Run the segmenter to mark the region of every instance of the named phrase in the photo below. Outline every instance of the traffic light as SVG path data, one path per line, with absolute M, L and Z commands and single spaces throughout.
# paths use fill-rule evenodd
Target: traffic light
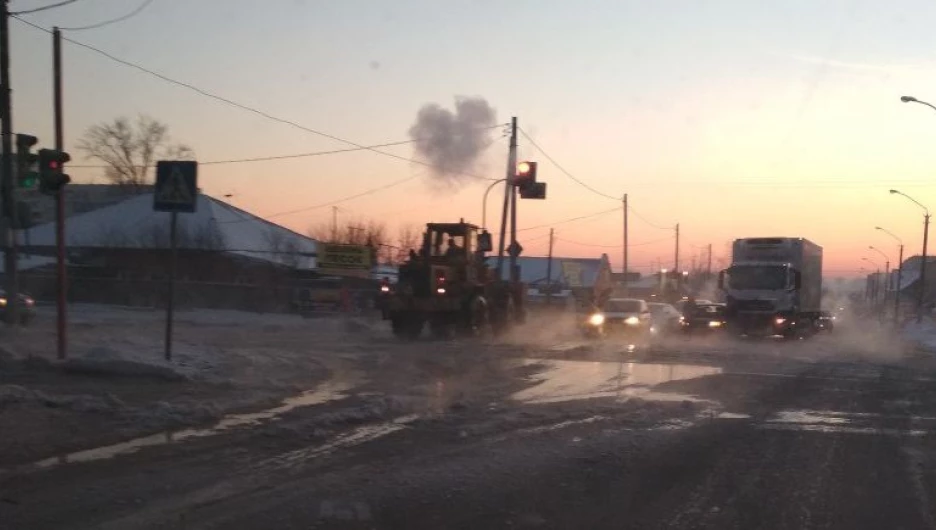
M 546 183 L 537 182 L 537 162 L 529 161 L 522 161 L 517 165 L 514 183 L 519 189 L 521 199 L 546 199 Z
M 536 162 L 527 161 L 523 161 L 517 164 L 514 182 L 515 185 L 522 189 L 531 184 L 536 182 L 537 164 Z
M 39 191 L 49 195 L 55 195 L 60 191 L 62 187 L 70 182 L 70 176 L 64 173 L 64 164 L 70 161 L 70 155 L 64 152 L 50 149 L 41 149 L 38 154 Z
M 35 188 L 38 180 L 38 173 L 37 169 L 38 155 L 31 152 L 31 148 L 38 142 L 37 138 L 30 135 L 16 134 L 16 165 L 17 187 L 30 189 Z

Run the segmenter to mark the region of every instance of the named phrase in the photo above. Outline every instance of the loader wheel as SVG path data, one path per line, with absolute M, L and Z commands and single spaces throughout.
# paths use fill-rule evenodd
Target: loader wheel
M 469 302 L 461 331 L 465 336 L 478 338 L 486 335 L 490 326 L 490 322 L 488 306 L 486 301 L 483 297 L 477 296 Z
M 430 331 L 433 337 L 437 339 L 449 339 L 453 337 L 454 325 L 448 315 L 436 317 L 430 320 Z
M 414 340 L 418 338 L 422 331 L 424 320 L 420 315 L 414 314 L 404 314 L 395 314 L 391 319 L 391 325 L 393 333 L 396 337 L 403 339 Z
M 500 336 L 507 332 L 511 327 L 514 322 L 514 308 L 512 299 L 508 297 L 505 306 L 500 308 L 494 313 L 494 317 L 492 321 L 492 328 L 495 336 Z

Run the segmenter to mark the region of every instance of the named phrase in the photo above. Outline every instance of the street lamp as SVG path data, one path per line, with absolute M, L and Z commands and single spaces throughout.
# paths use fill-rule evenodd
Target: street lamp
M 487 188 L 484 193 L 483 197 L 482 212 L 482 229 L 486 229 L 486 222 L 487 202 L 490 191 L 492 190 L 494 186 L 507 180 L 506 178 L 493 181 Z
M 878 264 L 873 260 L 867 257 L 860 258 L 873 266 L 875 271 L 874 273 L 874 281 L 868 284 L 869 298 L 871 299 L 872 307 L 876 305 L 877 299 L 878 284 L 878 280 L 877 276 L 880 272 L 880 268 Z
M 894 323 L 895 327 L 899 325 L 899 318 L 900 296 L 902 281 L 902 268 L 904 247 L 903 240 L 888 230 L 878 226 L 874 228 L 889 235 L 899 243 L 899 252 L 896 282 L 896 286 L 893 288 L 895 301 L 894 302 Z
M 927 106 L 936 110 L 936 106 L 924 101 L 919 100 L 912 96 L 901 96 L 900 100 L 905 103 L 918 103 Z
M 922 255 L 920 267 L 919 291 L 917 305 L 917 322 L 920 323 L 922 319 L 926 285 L 927 246 L 928 244 L 928 231 L 930 219 L 930 213 L 927 207 L 922 204 L 911 197 L 895 189 L 891 189 L 889 193 L 900 195 L 911 201 L 921 207 L 925 211 L 924 222 L 924 229 Z M 912 101 L 916 101 L 914 98 Z
M 884 298 L 883 302 L 886 304 L 887 298 L 888 284 L 887 280 L 889 277 L 889 270 L 890 260 L 887 254 L 873 246 L 869 246 L 868 249 L 876 252 L 880 255 L 885 259 L 885 264 L 883 281 L 884 285 Z

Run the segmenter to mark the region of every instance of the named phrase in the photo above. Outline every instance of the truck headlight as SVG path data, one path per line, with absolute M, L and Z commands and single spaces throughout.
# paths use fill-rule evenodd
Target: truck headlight
M 724 324 L 720 321 L 710 321 L 707 325 L 711 328 L 717 328 L 722 326 Z
M 446 289 L 443 287 L 439 287 L 436 289 L 436 293 L 440 295 L 444 295 L 446 293 Z
M 605 317 L 602 313 L 597 313 L 590 316 L 588 322 L 594 326 L 598 326 L 602 325 L 605 321 Z
M 630 325 L 635 325 L 639 324 L 640 321 L 638 317 L 634 316 L 629 316 L 631 317 L 628 317 L 624 320 L 625 324 Z
M 781 325 L 785 323 L 786 321 L 786 319 L 782 317 L 777 317 L 774 322 L 775 322 L 776 325 Z
M 384 285 L 379 289 L 384 293 L 388 293 L 390 290 L 389 286 L 385 285 Z

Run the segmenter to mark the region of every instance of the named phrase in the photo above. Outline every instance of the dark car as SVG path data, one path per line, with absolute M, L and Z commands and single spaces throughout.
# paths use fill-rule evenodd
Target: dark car
M 684 333 L 714 332 L 719 331 L 725 328 L 725 304 L 717 303 L 697 303 L 695 310 L 684 316 L 682 323 L 682 329 Z
M 828 311 L 821 311 L 819 317 L 819 318 L 816 322 L 816 326 L 818 330 L 823 331 L 827 331 L 831 332 L 834 328 L 834 323 L 837 318 L 832 312 Z
M 650 309 L 644 300 L 627 298 L 613 298 L 596 308 L 587 315 L 582 327 L 587 336 L 602 336 L 614 333 L 619 333 L 630 336 L 649 337 L 652 320 Z
M 666 335 L 677 332 L 681 329 L 682 315 L 672 304 L 649 302 L 648 306 L 650 310 L 652 318 L 652 331 L 657 334 Z
M 35 319 L 36 315 L 35 300 L 28 295 L 21 293 L 19 295 L 19 320 L 22 325 L 27 325 Z M 0 320 L 6 321 L 6 313 L 8 305 L 8 299 L 5 290 L 0 290 Z

